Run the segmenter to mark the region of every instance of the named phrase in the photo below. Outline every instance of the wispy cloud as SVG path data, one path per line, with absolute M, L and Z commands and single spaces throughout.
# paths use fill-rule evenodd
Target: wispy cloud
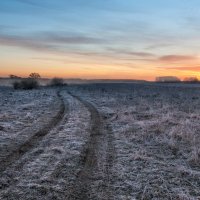
M 94 37 L 86 36 L 83 34 L 70 34 L 65 32 L 65 33 L 57 31 L 56 33 L 50 32 L 40 32 L 33 35 L 20 36 L 18 35 L 12 35 L 6 34 L 3 32 L 0 33 L 0 45 L 7 46 L 12 46 L 29 49 L 39 51 L 44 51 L 61 53 L 66 51 L 66 49 L 69 51 L 72 45 L 80 45 L 85 46 L 93 44 L 93 45 L 97 44 L 101 44 L 106 41 L 104 39 Z
M 17 36 L 12 36 L 0 35 L 0 45 L 7 46 L 12 46 L 24 48 L 33 50 L 38 51 L 56 51 L 54 50 L 58 51 L 58 48 L 54 45 L 48 44 L 33 40 L 34 39 L 29 38 L 25 38 Z
M 143 51 L 134 51 L 126 49 L 114 48 L 106 48 L 106 50 L 110 53 L 120 55 L 123 57 L 123 56 L 127 56 L 131 59 L 151 59 L 156 57 L 156 55 L 152 53 Z
M 187 67 L 183 66 L 185 67 L 179 67 L 175 66 L 173 67 L 165 67 L 168 69 L 178 70 L 183 71 L 187 71 L 200 72 L 200 66 L 188 66 L 190 67 L 186 66 Z
M 197 58 L 196 56 L 186 55 L 167 55 L 159 57 L 160 62 L 161 61 L 168 62 L 174 62 L 185 61 L 192 60 L 196 60 Z
M 160 42 L 153 44 L 150 45 L 146 47 L 146 50 L 150 50 L 159 49 L 168 48 L 172 46 L 175 46 L 175 44 L 169 41 L 167 42 L 169 43 L 164 43 Z
M 135 52 L 129 51 L 125 51 L 122 53 L 126 54 L 139 57 L 141 57 L 145 58 L 143 57 L 148 58 L 146 57 L 150 58 L 148 57 L 154 57 L 155 55 L 151 53 L 145 52 Z
M 79 34 L 75 34 L 61 33 L 63 32 L 59 33 L 60 32 L 54 33 L 48 32 L 46 33 L 44 35 L 44 33 L 39 36 L 38 38 L 43 40 L 47 42 L 54 43 L 71 44 L 94 44 L 101 43 L 105 42 L 105 39 L 103 39 L 95 37 L 87 36 Z

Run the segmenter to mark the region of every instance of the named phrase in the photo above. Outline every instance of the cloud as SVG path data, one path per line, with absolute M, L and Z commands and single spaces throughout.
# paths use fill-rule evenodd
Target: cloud
M 69 52 L 73 45 L 81 45 L 85 46 L 93 44 L 101 44 L 105 41 L 103 39 L 82 35 L 84 34 L 72 34 L 60 32 L 55 33 L 49 32 L 43 32 L 37 33 L 33 35 L 20 36 L 18 35 L 10 35 L 6 34 L 2 31 L 1 33 L 0 31 L 0 45 L 8 46 L 12 46 L 29 49 L 37 51 L 43 51 L 60 53 L 64 53 Z M 79 51 L 81 52 L 80 48 Z
M 88 36 L 75 34 L 61 33 L 45 33 L 38 37 L 41 39 L 47 41 L 45 42 L 68 44 L 94 44 L 101 43 L 105 41 L 104 39 Z
M 146 58 L 155 57 L 155 55 L 151 53 L 147 52 L 134 51 L 121 49 L 107 48 L 108 51 L 114 53 L 118 54 L 131 56 L 135 57 L 139 57 Z
M 151 53 L 143 52 L 124 52 L 124 53 L 135 56 L 142 57 L 154 57 L 155 55 Z
M 34 40 L 30 38 L 25 38 L 17 36 L 10 36 L 0 35 L 0 45 L 8 46 L 12 46 L 24 48 L 39 51 L 58 51 L 58 47 L 54 46 L 56 45 L 47 44 L 37 41 Z
M 200 72 L 200 66 L 190 66 L 178 67 L 174 66 L 176 67 L 165 67 L 168 69 L 178 70 L 183 71 L 189 71 Z
M 182 61 L 193 60 L 198 59 L 194 56 L 186 55 L 167 55 L 159 57 L 160 62 L 161 61 L 168 62 L 177 62 Z
M 45 57 L 31 57 L 32 60 L 38 60 L 51 61 L 63 61 L 63 62 L 66 60 L 59 58 Z
M 36 51 L 45 52 L 63 55 L 70 54 L 82 56 L 86 57 L 107 58 L 113 58 L 118 60 L 129 61 L 152 61 L 156 56 L 150 52 L 132 51 L 115 48 L 109 48 L 104 46 L 108 45 L 113 42 L 100 37 L 95 37 L 87 35 L 80 33 L 71 33 L 59 31 L 55 32 L 51 32 L 38 32 L 34 34 L 22 36 L 17 35 L 13 35 L 7 34 L 3 32 L 0 32 L 0 45 L 7 46 L 13 46 Z
M 156 43 L 155 41 L 155 44 L 152 44 L 146 47 L 145 49 L 148 50 L 158 49 L 172 47 L 170 46 L 174 46 L 176 45 L 172 43 L 171 44 L 169 40 L 168 43 L 161 43 L 163 42 L 159 43 L 160 42 Z

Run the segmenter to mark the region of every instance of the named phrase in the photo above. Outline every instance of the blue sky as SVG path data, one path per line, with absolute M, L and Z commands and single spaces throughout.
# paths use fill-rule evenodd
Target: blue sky
M 7 73 L 20 71 L 21 75 L 23 70 L 27 73 L 31 70 L 38 70 L 42 73 L 48 69 L 52 72 L 45 75 L 49 76 L 53 76 L 53 72 L 58 72 L 65 70 L 64 76 L 68 77 L 73 76 L 91 78 L 118 78 L 121 71 L 122 78 L 131 77 L 126 75 L 132 73 L 131 78 L 137 77 L 147 79 L 153 79 L 153 75 L 176 73 L 181 76 L 190 75 L 198 75 L 200 38 L 199 34 L 200 26 L 200 0 L 128 0 L 124 1 L 120 0 L 13 0 L 2 0 L 0 3 L 0 52 L 2 59 L 0 59 L 0 74 L 5 75 Z M 19 58 L 15 62 L 11 62 L 12 58 L 14 59 Z M 73 73 L 72 71 L 78 71 L 82 73 Z M 113 71 L 116 70 L 116 77 Z M 93 74 L 88 72 L 93 70 Z

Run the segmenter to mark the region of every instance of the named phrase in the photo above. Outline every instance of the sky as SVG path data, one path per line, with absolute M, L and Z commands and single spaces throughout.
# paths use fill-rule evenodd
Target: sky
M 6 76 L 13 74 L 24 77 L 33 72 L 40 73 L 42 77 L 81 78 L 84 79 L 134 79 L 153 80 L 158 76 L 177 76 L 181 78 L 194 76 L 200 78 L 200 0 L 0 0 L 0 76 Z

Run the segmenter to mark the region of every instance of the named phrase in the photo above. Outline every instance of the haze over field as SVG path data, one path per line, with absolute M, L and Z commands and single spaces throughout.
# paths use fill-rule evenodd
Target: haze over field
M 10 74 L 16 74 L 20 76 L 26 76 L 32 72 L 36 71 L 44 77 L 52 77 L 57 76 L 65 78 L 110 79 L 137 79 L 154 80 L 156 76 L 169 76 L 173 75 L 183 78 L 187 76 L 195 76 L 200 77 L 198 73 L 200 69 L 199 49 L 200 49 L 199 23 L 200 19 L 200 0 L 152 0 L 148 1 L 144 0 L 108 0 L 104 1 L 100 0 L 61 0 L 57 1 L 53 0 L 1 0 L 0 5 L 0 76 L 7 76 Z

